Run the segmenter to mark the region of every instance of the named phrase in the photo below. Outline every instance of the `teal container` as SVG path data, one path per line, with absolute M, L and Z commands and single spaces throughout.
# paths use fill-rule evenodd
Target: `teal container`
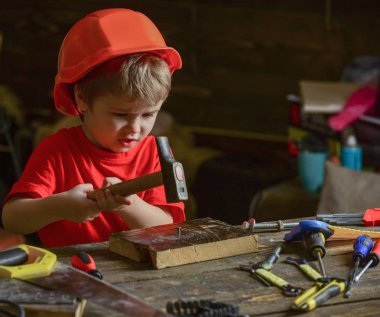
M 297 164 L 298 166 L 298 172 L 301 183 L 305 189 L 309 192 L 314 193 L 319 191 L 323 185 L 325 172 L 325 163 L 328 157 L 328 151 L 319 152 L 305 151 L 301 151 L 298 156 Z

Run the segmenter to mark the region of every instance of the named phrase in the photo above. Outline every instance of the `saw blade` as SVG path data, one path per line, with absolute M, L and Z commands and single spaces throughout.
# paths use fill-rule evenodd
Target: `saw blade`
M 49 276 L 32 279 L 25 281 L 49 289 L 58 290 L 79 298 L 86 299 L 100 305 L 122 313 L 126 316 L 135 317 L 167 317 L 171 315 L 157 309 L 133 295 L 130 294 L 123 290 L 112 285 L 103 280 L 100 280 L 72 267 L 60 262 L 57 262 L 52 273 Z

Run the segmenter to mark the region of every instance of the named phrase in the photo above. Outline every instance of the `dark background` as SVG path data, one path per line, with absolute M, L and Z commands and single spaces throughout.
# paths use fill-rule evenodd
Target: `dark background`
M 181 0 L 98 1 L 36 0 L 2 1 L 0 12 L 0 31 L 4 34 L 3 47 L 0 57 L 0 83 L 9 86 L 23 101 L 25 113 L 29 122 L 36 119 L 49 121 L 57 117 L 51 96 L 58 51 L 65 34 L 72 24 L 91 11 L 112 7 L 125 7 L 141 11 L 153 20 L 162 32 L 168 45 L 175 47 L 183 57 L 183 69 L 175 74 L 172 94 L 165 106 L 179 122 L 187 125 L 275 135 L 285 135 L 288 122 L 288 109 L 285 98 L 288 93 L 298 93 L 298 83 L 300 79 L 319 80 L 339 80 L 342 68 L 359 55 L 380 55 L 380 2 L 376 0 L 353 1 L 345 0 L 326 1 L 282 0 L 265 1 L 255 0 L 214 1 Z
M 300 79 L 327 81 L 339 81 L 343 68 L 353 62 L 354 58 L 365 55 L 380 56 L 380 0 L 319 0 L 315 1 L 295 0 L 229 0 L 165 0 L 113 1 L 23 0 L 1 2 L 0 17 L 0 31 L 3 35 L 3 43 L 0 55 L 0 84 L 8 87 L 21 100 L 26 128 L 33 132 L 38 127 L 55 122 L 62 117 L 54 107 L 52 92 L 59 48 L 66 33 L 72 25 L 86 14 L 99 9 L 115 7 L 124 7 L 140 11 L 149 16 L 162 32 L 167 43 L 179 51 L 183 60 L 183 69 L 174 74 L 173 89 L 164 107 L 172 114 L 177 122 L 195 134 L 197 145 L 217 148 L 225 152 L 226 156 L 204 162 L 201 166 L 190 189 L 194 194 L 199 216 L 210 216 L 233 223 L 238 223 L 245 219 L 251 199 L 260 190 L 294 176 L 294 170 L 288 165 L 287 135 L 289 104 L 286 100 L 287 94 L 299 94 L 299 83 Z M 3 169 L 2 178 L 6 180 L 4 194 L 13 181 L 14 171 L 8 154 L 6 163 L 1 158 Z M 27 140 L 23 148 L 27 159 L 30 144 Z

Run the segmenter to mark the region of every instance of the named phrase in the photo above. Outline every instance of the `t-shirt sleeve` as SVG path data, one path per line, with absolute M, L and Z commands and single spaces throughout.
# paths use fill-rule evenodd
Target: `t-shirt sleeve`
M 49 140 L 40 143 L 31 155 L 27 163 L 19 180 L 12 186 L 11 190 L 6 197 L 3 203 L 5 204 L 11 197 L 17 194 L 23 194 L 35 198 L 50 196 L 54 191 L 56 182 L 55 171 L 55 161 L 52 155 L 52 149 L 49 144 Z

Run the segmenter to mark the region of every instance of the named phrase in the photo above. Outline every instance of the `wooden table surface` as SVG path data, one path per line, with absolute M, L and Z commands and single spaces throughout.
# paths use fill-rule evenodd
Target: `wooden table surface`
M 92 244 L 50 249 L 57 254 L 60 261 L 70 265 L 70 256 L 79 250 L 87 251 L 94 259 L 105 280 L 133 294 L 157 308 L 164 310 L 167 302 L 180 298 L 210 299 L 240 306 L 240 314 L 248 314 L 252 316 L 292 316 L 301 314 L 290 309 L 294 298 L 284 296 L 279 288 L 273 286 L 268 287 L 251 277 L 249 273 L 238 269 L 240 264 L 247 264 L 264 260 L 268 254 L 268 250 L 276 246 L 284 238 L 284 232 L 266 232 L 259 234 L 259 252 L 251 254 L 203 262 L 158 270 L 153 269 L 151 264 L 140 264 L 108 251 L 108 243 Z M 378 267 L 367 270 L 358 284 L 354 285 L 352 295 L 348 300 L 341 294 L 331 299 L 322 306 L 306 314 L 311 316 L 379 316 L 380 304 L 380 280 Z M 272 272 L 286 280 L 292 285 L 305 288 L 310 288 L 314 284 L 294 266 L 282 262 L 287 256 L 302 257 L 307 257 L 302 246 L 298 244 L 284 246 L 279 261 L 272 267 Z M 323 260 L 328 276 L 347 278 L 352 266 L 352 252 L 335 255 L 327 254 Z M 88 301 L 84 316 L 122 316 Z M 309 259 L 312 266 L 318 270 L 317 262 Z

